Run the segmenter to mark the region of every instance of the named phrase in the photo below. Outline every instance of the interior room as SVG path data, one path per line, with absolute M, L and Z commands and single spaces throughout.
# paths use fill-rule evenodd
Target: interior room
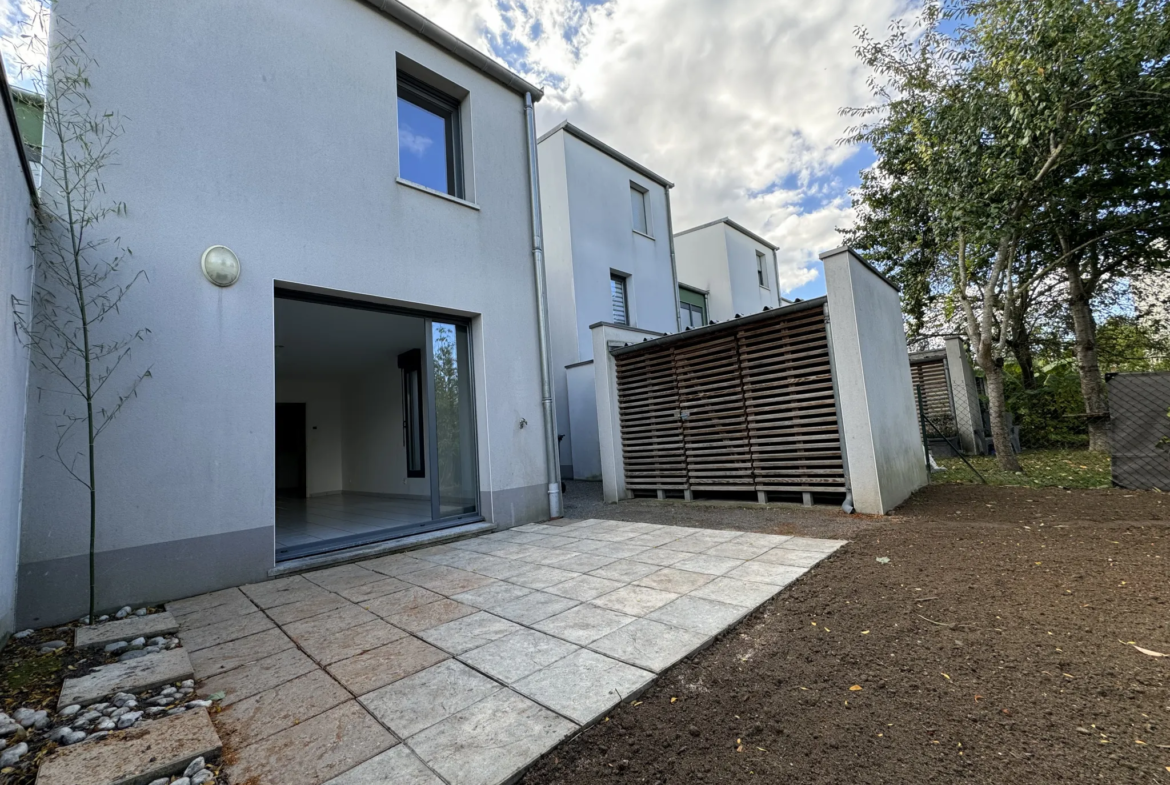
M 468 331 L 465 325 L 408 313 L 387 311 L 351 301 L 333 302 L 323 298 L 278 290 L 275 305 L 275 440 L 276 556 L 278 561 L 388 539 L 464 521 L 477 513 L 474 434 Z

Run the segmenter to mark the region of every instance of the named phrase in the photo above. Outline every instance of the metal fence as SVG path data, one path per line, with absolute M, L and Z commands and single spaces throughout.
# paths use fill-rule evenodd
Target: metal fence
M 1170 491 L 1170 372 L 1107 374 L 1110 427 L 1112 481 L 1115 486 L 1129 489 Z

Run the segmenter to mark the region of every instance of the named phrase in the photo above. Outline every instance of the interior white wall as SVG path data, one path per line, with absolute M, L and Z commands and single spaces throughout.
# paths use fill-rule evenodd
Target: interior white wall
M 403 444 L 402 373 L 394 363 L 363 375 L 347 379 L 343 386 L 344 414 L 344 488 L 348 491 L 381 494 L 429 497 L 429 487 L 427 478 L 408 478 L 406 463 L 406 449 Z
M 308 496 L 314 496 L 341 492 L 345 487 L 343 466 L 344 422 L 343 383 L 341 379 L 276 379 L 276 403 L 306 403 L 306 482 Z
M 917 425 L 908 354 L 898 291 L 847 248 L 821 254 L 825 271 L 835 383 L 841 415 L 842 434 L 846 448 L 850 486 L 856 511 L 869 514 L 886 514 L 927 481 L 923 450 Z
M 30 300 L 33 260 L 32 201 L 18 155 L 19 139 L 7 120 L 0 120 L 0 647 L 13 630 L 16 597 L 24 455 L 26 394 L 29 369 L 28 354 L 14 328 L 13 298 L 26 303 Z

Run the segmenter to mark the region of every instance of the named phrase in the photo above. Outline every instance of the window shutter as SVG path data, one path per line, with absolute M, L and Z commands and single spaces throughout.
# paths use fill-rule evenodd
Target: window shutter
M 626 281 L 622 276 L 616 275 L 611 275 L 611 291 L 612 319 L 615 324 L 629 324 L 627 304 Z

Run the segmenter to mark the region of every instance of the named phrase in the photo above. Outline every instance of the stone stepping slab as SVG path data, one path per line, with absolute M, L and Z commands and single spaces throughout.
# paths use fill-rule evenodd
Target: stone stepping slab
M 75 635 L 75 647 L 86 648 L 102 646 L 119 641 L 130 641 L 140 637 L 149 638 L 173 634 L 178 631 L 179 624 L 169 611 L 138 617 L 134 616 L 121 620 L 77 628 Z
M 145 723 L 124 733 L 113 734 L 102 741 L 61 748 L 43 761 L 36 779 L 37 785 L 76 785 L 83 782 L 92 785 L 141 785 L 181 772 L 194 758 L 211 756 L 221 752 L 221 742 L 204 708 Z
M 119 692 L 136 693 L 193 678 L 192 665 L 185 649 L 179 648 L 171 650 L 154 653 L 139 658 L 98 667 L 91 673 L 82 677 L 64 679 L 57 709 L 75 704 L 86 706 Z

